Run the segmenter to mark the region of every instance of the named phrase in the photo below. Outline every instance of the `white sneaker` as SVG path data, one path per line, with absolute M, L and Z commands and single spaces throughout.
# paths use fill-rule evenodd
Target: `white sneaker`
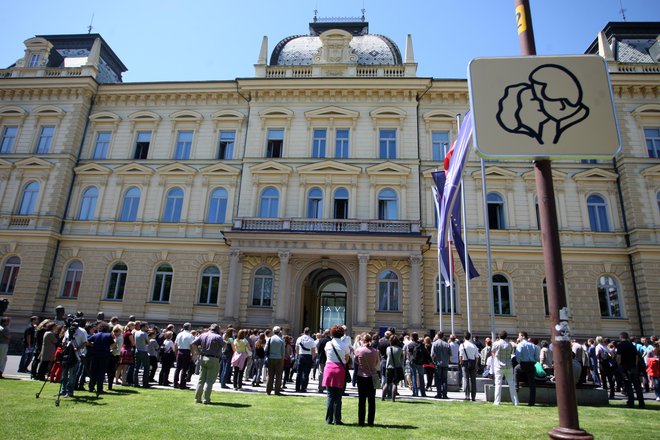
M 658 397 L 654 400 L 659 401 L 660 401 L 660 397 Z

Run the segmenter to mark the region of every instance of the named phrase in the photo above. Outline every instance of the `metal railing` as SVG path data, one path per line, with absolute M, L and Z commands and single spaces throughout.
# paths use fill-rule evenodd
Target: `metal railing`
M 399 234 L 420 234 L 420 225 L 418 221 L 398 220 L 369 220 L 347 219 L 315 219 L 299 218 L 293 219 L 271 218 L 235 218 L 233 222 L 233 229 L 245 231 L 271 231 L 294 232 L 337 233 L 376 233 Z

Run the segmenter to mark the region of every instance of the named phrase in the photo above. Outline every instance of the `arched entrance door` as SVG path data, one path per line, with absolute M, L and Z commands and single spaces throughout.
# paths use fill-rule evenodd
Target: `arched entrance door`
M 336 270 L 330 269 L 316 269 L 308 275 L 303 287 L 302 327 L 307 327 L 316 331 L 329 328 L 336 324 L 341 325 L 346 324 L 347 285 L 344 279 Z

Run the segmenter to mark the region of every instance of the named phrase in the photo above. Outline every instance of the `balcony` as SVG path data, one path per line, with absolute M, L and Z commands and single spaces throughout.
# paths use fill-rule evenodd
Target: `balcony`
M 348 219 L 319 219 L 297 218 L 234 218 L 232 230 L 237 231 L 254 231 L 285 232 L 332 233 L 336 234 L 351 233 L 363 234 L 367 233 L 378 234 L 406 234 L 421 235 L 419 221 L 397 220 L 370 220 Z

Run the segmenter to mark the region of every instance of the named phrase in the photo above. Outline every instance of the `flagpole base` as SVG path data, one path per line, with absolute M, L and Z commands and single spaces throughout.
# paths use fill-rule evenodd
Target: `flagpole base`
M 576 429 L 561 427 L 555 427 L 547 433 L 551 439 L 558 440 L 593 440 L 593 436 L 585 431 L 580 429 Z

